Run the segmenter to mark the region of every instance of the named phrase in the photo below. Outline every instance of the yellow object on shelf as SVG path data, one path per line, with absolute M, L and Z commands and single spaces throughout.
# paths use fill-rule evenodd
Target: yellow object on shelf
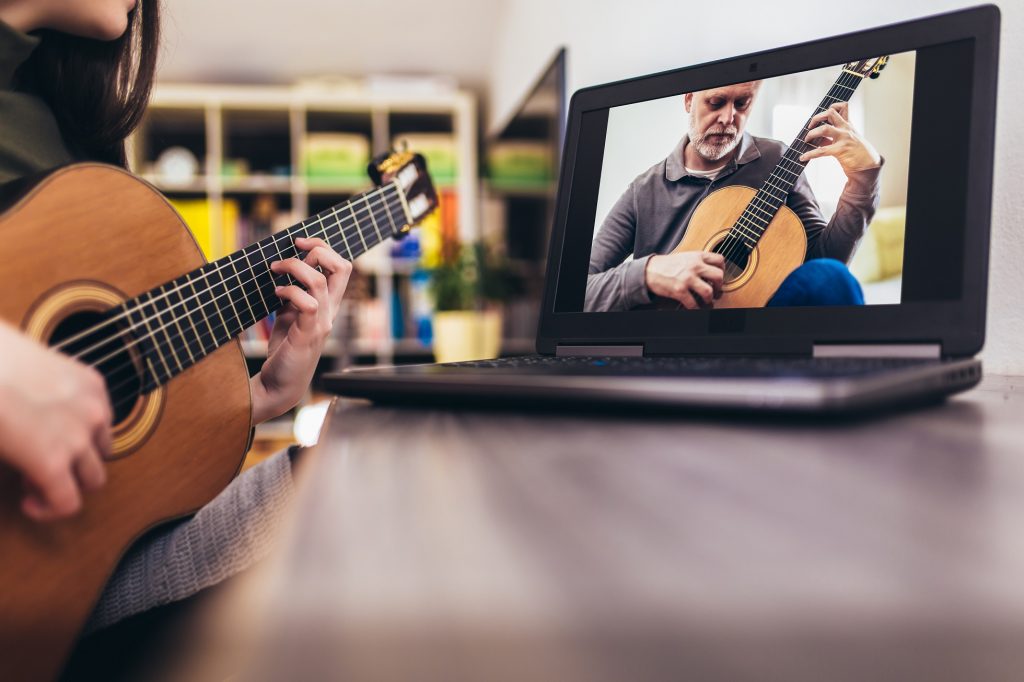
M 496 310 L 482 311 L 438 311 L 433 314 L 434 352 L 436 361 L 441 363 L 496 358 L 500 352 L 502 333 L 502 314 Z
M 170 199 L 172 204 L 187 224 L 207 259 L 212 261 L 234 252 L 239 248 L 238 233 L 239 206 L 235 200 L 225 200 L 221 202 L 221 213 L 218 226 L 214 226 L 213 203 L 205 199 Z

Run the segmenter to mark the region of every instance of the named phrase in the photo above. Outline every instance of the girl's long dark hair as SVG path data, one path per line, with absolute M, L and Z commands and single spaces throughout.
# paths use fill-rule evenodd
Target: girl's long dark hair
M 70 152 L 81 160 L 95 160 L 127 167 L 125 140 L 138 124 L 146 108 L 154 79 L 159 39 L 159 0 L 137 0 L 136 6 L 129 14 L 128 28 L 120 38 L 108 42 L 85 38 L 50 30 L 38 31 L 41 42 L 14 76 L 15 88 L 37 95 L 50 105 Z

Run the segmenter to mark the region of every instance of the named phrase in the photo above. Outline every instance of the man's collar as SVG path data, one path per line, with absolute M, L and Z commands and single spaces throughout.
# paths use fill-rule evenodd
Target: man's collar
M 726 164 L 725 173 L 734 170 L 736 166 L 743 165 L 761 157 L 760 153 L 751 135 L 744 131 L 733 159 Z M 685 170 L 683 150 L 688 142 L 688 133 L 682 139 L 667 159 L 665 174 L 667 180 L 675 182 L 689 175 Z

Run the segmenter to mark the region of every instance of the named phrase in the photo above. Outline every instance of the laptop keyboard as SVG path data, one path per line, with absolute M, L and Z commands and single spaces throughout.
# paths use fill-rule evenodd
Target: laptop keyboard
M 821 378 L 863 375 L 937 362 L 936 360 L 909 358 L 804 358 L 770 357 L 761 358 L 713 356 L 701 357 L 660 356 L 654 357 L 566 357 L 532 355 L 528 356 L 450 363 L 444 363 L 443 367 L 498 371 L 571 375 L 611 375 L 689 377 L 808 377 Z

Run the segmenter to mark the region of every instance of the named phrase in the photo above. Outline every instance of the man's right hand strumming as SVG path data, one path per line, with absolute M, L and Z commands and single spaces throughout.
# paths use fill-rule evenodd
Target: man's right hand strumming
M 718 253 L 693 251 L 651 256 L 645 270 L 645 282 L 651 294 L 676 300 L 686 309 L 695 309 L 701 307 L 710 307 L 721 294 L 724 275 L 724 257 Z

